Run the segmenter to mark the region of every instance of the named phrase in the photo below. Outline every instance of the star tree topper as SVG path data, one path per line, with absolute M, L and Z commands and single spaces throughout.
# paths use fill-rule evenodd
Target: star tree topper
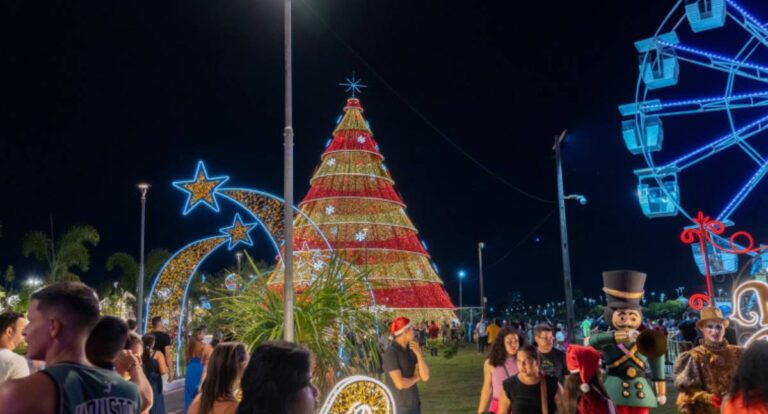
M 368 86 L 361 84 L 361 79 L 356 79 L 354 70 L 352 76 L 352 77 L 346 79 L 344 83 L 339 83 L 339 87 L 340 86 L 346 87 L 345 92 L 351 92 L 352 98 L 356 98 L 356 93 L 361 93 L 361 89 Z
M 231 250 L 240 243 L 250 246 L 254 245 L 249 233 L 258 223 L 244 223 L 238 213 L 236 213 L 231 227 L 220 228 L 219 232 L 229 237 L 229 242 L 228 249 Z
M 187 198 L 183 212 L 186 215 L 201 203 L 216 212 L 220 211 L 215 195 L 218 188 L 226 182 L 229 178 L 228 176 L 209 177 L 204 162 L 200 161 L 197 166 L 194 178 L 184 181 L 178 181 L 172 182 L 173 186 L 187 193 Z

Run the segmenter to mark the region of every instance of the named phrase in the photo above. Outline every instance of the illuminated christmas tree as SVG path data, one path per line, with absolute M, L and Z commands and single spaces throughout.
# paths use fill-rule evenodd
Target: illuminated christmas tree
M 424 245 L 419 239 L 417 230 L 405 212 L 405 205 L 394 187 L 394 183 L 363 113 L 359 99 L 349 98 L 341 118 L 310 182 L 311 188 L 299 205 L 302 214 L 297 216 L 294 226 L 295 265 L 294 277 L 297 286 L 306 285 L 323 267 L 331 252 L 306 217 L 317 225 L 337 254 L 362 269 L 367 269 L 375 303 L 393 315 L 406 315 L 415 321 L 428 320 L 449 320 L 455 318 L 451 301 Z M 282 271 L 277 271 L 269 283 L 274 288 L 281 288 L 284 281 Z

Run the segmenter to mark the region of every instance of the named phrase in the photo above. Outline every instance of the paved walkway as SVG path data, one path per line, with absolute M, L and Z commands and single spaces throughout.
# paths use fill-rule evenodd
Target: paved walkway
M 165 398 L 166 414 L 183 414 L 183 405 L 184 395 L 183 382 L 181 387 L 172 387 L 170 391 L 166 392 L 164 396 Z

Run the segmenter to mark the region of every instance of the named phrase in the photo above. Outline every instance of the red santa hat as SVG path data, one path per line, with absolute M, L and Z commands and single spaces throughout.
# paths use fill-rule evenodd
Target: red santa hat
M 599 367 L 601 356 L 600 352 L 591 347 L 575 345 L 570 345 L 567 351 L 566 358 L 567 369 L 572 373 L 579 373 L 582 383 L 580 386 L 581 391 L 585 393 L 590 389 L 589 383 L 595 375 Z
M 408 318 L 404 317 L 399 317 L 394 319 L 390 326 L 389 330 L 390 334 L 390 339 L 398 336 L 405 332 L 409 328 L 411 327 L 411 322 Z

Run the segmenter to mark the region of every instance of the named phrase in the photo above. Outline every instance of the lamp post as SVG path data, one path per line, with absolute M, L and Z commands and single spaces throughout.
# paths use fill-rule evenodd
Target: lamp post
M 574 199 L 584 206 L 587 202 L 586 196 L 576 194 L 565 196 L 564 190 L 561 155 L 561 145 L 566 138 L 567 130 L 564 130 L 560 135 L 555 137 L 553 148 L 555 153 L 558 194 L 558 205 L 560 220 L 560 227 L 564 283 L 567 326 L 569 338 L 575 338 L 576 326 L 574 309 L 570 262 L 566 220 L 565 199 Z
M 464 270 L 460 270 L 458 273 L 459 285 L 460 290 L 459 295 L 460 293 L 459 302 L 459 309 L 463 308 L 463 280 L 466 276 L 466 272 Z
M 235 254 L 237 262 L 237 271 L 238 277 L 241 277 L 241 262 L 243 254 L 241 251 L 239 251 L 235 253 Z
M 483 270 L 482 251 L 484 247 L 484 243 L 479 241 L 478 246 L 478 253 L 479 275 L 480 298 L 481 316 L 482 319 L 485 315 L 485 300 L 484 289 Z
M 292 60 L 291 51 L 292 47 L 291 28 L 291 0 L 285 0 L 284 9 L 284 43 L 285 81 L 284 86 L 285 99 L 284 156 L 284 230 L 285 238 L 284 261 L 285 268 L 284 275 L 284 340 L 294 342 L 294 322 L 293 247 L 293 149 L 292 106 Z
M 144 321 L 144 317 L 143 313 L 144 309 L 144 289 L 145 267 L 144 259 L 145 245 L 145 210 L 147 194 L 150 184 L 146 183 L 139 183 L 136 187 L 140 190 L 141 196 L 140 200 L 141 206 L 141 211 L 140 234 L 139 270 L 138 281 L 136 289 L 137 295 L 137 318 L 138 332 L 144 333 L 146 328 Z

